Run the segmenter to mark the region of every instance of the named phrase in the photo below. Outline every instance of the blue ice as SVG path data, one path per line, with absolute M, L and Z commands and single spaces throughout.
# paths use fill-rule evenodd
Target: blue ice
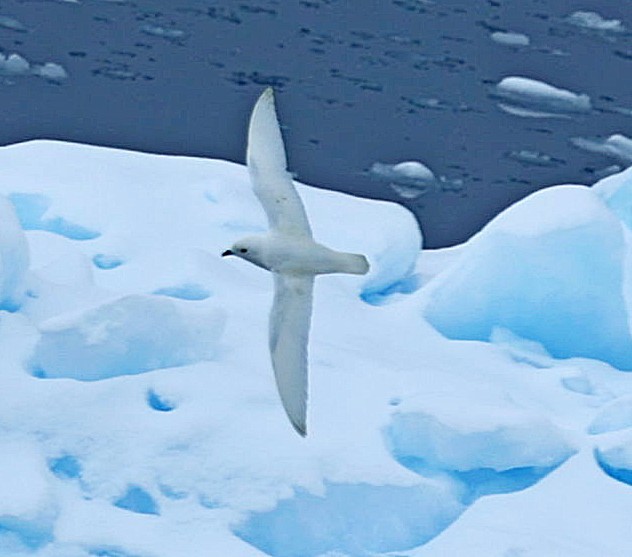
M 159 509 L 155 500 L 146 490 L 139 486 L 130 485 L 124 495 L 117 499 L 114 503 L 114 505 L 120 508 L 128 510 L 136 513 L 145 514 L 159 515 Z

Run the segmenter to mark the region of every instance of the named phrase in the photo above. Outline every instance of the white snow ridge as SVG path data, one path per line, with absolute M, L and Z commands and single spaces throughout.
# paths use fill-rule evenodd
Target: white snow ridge
M 162 557 L 210 555 L 265 557 L 465 556 L 470 557 L 629 557 L 632 553 L 632 397 L 631 286 L 632 169 L 607 177 L 593 187 L 562 185 L 541 190 L 504 211 L 471 240 L 457 249 L 420 251 L 422 238 L 413 216 L 399 205 L 367 200 L 297 184 L 315 240 L 342 251 L 366 254 L 372 268 L 366 276 L 326 275 L 316 281 L 310 344 L 309 435 L 304 440 L 291 431 L 277 393 L 267 347 L 267 326 L 274 282 L 264 270 L 220 254 L 244 235 L 265 233 L 268 222 L 243 166 L 223 161 L 153 155 L 51 141 L 36 141 L 0 148 L 0 301 L 0 425 L 0 555 L 15 557 Z

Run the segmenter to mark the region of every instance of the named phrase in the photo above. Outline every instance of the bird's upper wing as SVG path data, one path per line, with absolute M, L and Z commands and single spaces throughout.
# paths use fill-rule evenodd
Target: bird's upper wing
M 307 348 L 312 308 L 312 298 L 314 278 L 312 275 L 302 276 L 274 273 L 274 300 L 270 317 L 269 344 L 277 387 L 285 410 L 293 426 L 300 435 L 306 436 L 306 417 L 308 377 Z
M 311 237 L 311 231 L 304 207 L 287 170 L 287 163 L 284 145 L 276 113 L 272 88 L 267 88 L 258 99 L 251 116 L 248 135 L 247 162 L 254 191 L 266 212 L 271 230 L 293 235 Z

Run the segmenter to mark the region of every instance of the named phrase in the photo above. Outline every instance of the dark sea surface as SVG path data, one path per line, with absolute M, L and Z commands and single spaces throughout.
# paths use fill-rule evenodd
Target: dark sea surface
M 557 183 L 590 183 L 627 161 L 576 149 L 570 138 L 607 137 L 618 132 L 632 137 L 632 34 L 632 2 L 628 0 L 586 0 L 578 3 L 555 0 L 339 0 L 132 1 L 84 0 L 77 2 L 29 0 L 0 0 L 0 50 L 6 55 L 17 53 L 34 65 L 52 61 L 66 69 L 68 78 L 54 81 L 31 75 L 0 76 L 0 100 L 2 107 L 1 145 L 36 138 L 51 138 L 161 153 L 244 160 L 246 124 L 252 104 L 265 86 L 275 86 L 292 171 L 306 183 L 364 196 L 401 201 L 416 213 L 423 229 L 427 248 L 451 245 L 467 239 L 503 208 L 537 189 Z M 526 118 L 503 112 L 493 94 L 495 84 L 508 75 L 527 77 L 590 96 L 592 109 L 583 113 L 544 118 Z M 395 163 L 408 160 L 422 161 L 440 178 L 414 199 L 401 198 L 386 180 L 369 174 L 372 163 Z M 605 19 L 619 19 L 626 28 L 612 33 L 570 25 L 568 16 L 578 10 L 599 12 Z M 529 46 L 502 45 L 489 38 L 494 31 L 514 31 L 529 36 Z

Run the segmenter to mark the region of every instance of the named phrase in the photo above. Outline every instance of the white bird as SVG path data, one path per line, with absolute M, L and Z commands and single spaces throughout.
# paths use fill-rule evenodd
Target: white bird
M 307 346 L 311 318 L 314 277 L 319 274 L 337 273 L 366 274 L 370 268 L 366 258 L 362 255 L 334 251 L 314 241 L 306 212 L 288 171 L 284 145 L 276 113 L 272 88 L 266 88 L 256 103 L 251 116 L 248 134 L 247 163 L 254 192 L 265 210 L 269 224 L 269 232 L 265 235 L 247 237 L 236 242 L 230 249 L 223 252 L 222 256 L 234 255 L 272 272 L 274 276 L 274 297 L 269 324 L 269 347 L 278 391 L 286 413 L 296 431 L 302 436 L 306 436 L 306 424 L 308 377 Z

